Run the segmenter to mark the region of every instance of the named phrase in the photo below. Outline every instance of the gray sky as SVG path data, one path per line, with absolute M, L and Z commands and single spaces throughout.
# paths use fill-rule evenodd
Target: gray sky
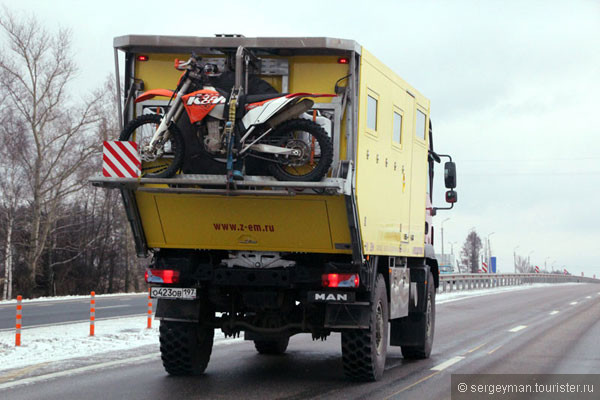
M 514 246 L 520 256 L 530 255 L 533 264 L 567 268 L 573 274 L 599 275 L 600 221 L 600 126 L 598 113 L 600 86 L 600 1 L 316 1 L 306 0 L 293 7 L 282 1 L 231 1 L 222 4 L 237 4 L 226 7 L 217 2 L 114 1 L 106 0 L 102 2 L 21 0 L 16 7 L 14 1 L 0 0 L 10 8 L 33 12 L 51 28 L 60 26 L 72 28 L 80 72 L 75 82 L 86 93 L 99 86 L 113 68 L 112 37 L 125 34 L 154 34 L 210 36 L 216 33 L 241 33 L 247 36 L 327 36 L 354 39 L 363 45 L 431 100 L 436 151 L 453 155 L 459 169 L 458 184 L 459 202 L 455 210 L 439 213 L 435 221 L 439 253 L 441 220 L 451 218 L 444 224 L 446 253 L 453 241 L 456 254 L 473 226 L 482 237 L 495 232 L 490 238 L 501 271 L 512 271 Z M 439 181 L 436 205 L 441 205 L 443 188 Z

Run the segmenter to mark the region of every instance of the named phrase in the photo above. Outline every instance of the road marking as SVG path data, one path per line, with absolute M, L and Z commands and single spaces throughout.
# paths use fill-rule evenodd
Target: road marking
M 96 307 L 97 310 L 102 309 L 119 308 L 125 307 L 129 307 L 129 305 L 112 305 L 114 306 L 110 306 Z
M 571 305 L 575 305 L 579 303 L 576 301 L 574 301 L 569 304 Z
M 482 347 L 486 344 L 488 343 L 486 342 L 483 343 L 472 349 L 467 351 L 467 353 L 471 353 L 477 350 Z
M 52 323 L 42 324 L 27 326 L 23 326 L 22 329 L 28 329 L 41 327 L 45 327 L 65 325 L 80 323 L 89 322 L 89 319 L 83 319 L 85 320 L 80 320 L 60 322 Z M 112 317 L 96 318 L 96 322 L 104 320 L 110 320 L 114 319 L 136 317 L 143 316 L 147 316 L 146 312 L 141 314 L 132 314 Z M 13 331 L 16 329 L 13 327 L 9 328 L 0 329 L 0 332 Z
M 550 312 L 549 315 L 554 315 L 559 313 L 559 312 L 558 310 L 554 310 Z
M 437 371 L 407 386 L 403 388 L 398 391 L 393 393 L 383 400 L 387 400 L 394 396 L 407 390 L 423 382 L 440 373 L 440 371 Z
M 526 328 L 528 327 L 525 325 L 520 325 L 518 326 L 517 326 L 509 330 L 508 332 L 517 332 Z
M 504 345 L 501 345 L 493 349 L 487 353 L 489 355 L 493 353 L 497 350 L 503 346 Z
M 591 299 L 591 296 L 586 296 L 586 299 Z
M 160 359 L 160 356 L 156 354 L 147 355 L 120 360 L 113 361 L 87 366 L 38 376 L 0 384 L 0 390 L 47 380 L 71 375 L 94 370 L 144 361 L 152 359 Z
M 431 370 L 436 371 L 442 371 L 451 366 L 459 362 L 465 358 L 466 357 L 460 356 L 456 356 L 438 365 L 431 368 Z
M 48 362 L 44 362 L 19 369 L 11 373 L 3 375 L 0 378 L 0 383 L 3 383 L 19 377 L 24 375 L 30 372 L 40 368 L 48 364 Z

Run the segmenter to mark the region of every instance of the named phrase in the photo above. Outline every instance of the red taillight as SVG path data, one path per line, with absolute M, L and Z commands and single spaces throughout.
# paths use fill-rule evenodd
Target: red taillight
M 349 58 L 345 57 L 339 57 L 337 61 L 340 64 L 349 64 Z
M 145 279 L 147 283 L 162 283 L 169 284 L 178 283 L 180 274 L 178 270 L 158 269 L 147 269 L 145 273 Z
M 148 61 L 149 57 L 146 55 L 138 55 L 137 57 L 137 61 Z
M 357 273 L 347 274 L 349 273 L 342 274 L 333 273 L 329 274 L 322 274 L 322 286 L 325 287 L 335 288 L 342 287 L 357 288 L 359 285 L 359 274 Z

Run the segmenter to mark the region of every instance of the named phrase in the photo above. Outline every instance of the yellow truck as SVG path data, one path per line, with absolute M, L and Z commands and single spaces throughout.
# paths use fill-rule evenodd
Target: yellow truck
M 331 97 L 315 97 L 297 116 L 321 125 L 333 147 L 331 166 L 324 177 L 317 181 L 280 180 L 269 175 L 258 159 L 245 166 L 245 177 L 231 186 L 223 160 L 207 158 L 195 124 L 183 117 L 177 122 L 187 150 L 176 175 L 169 177 L 92 177 L 93 185 L 120 190 L 140 257 L 154 256 L 145 276 L 157 301 L 156 317 L 159 321 L 162 360 L 167 373 L 179 375 L 203 373 L 209 361 L 215 328 L 232 337 L 244 333 L 261 354 L 283 354 L 292 335 L 308 332 L 315 339 L 325 339 L 333 332 L 340 332 L 344 374 L 352 380 L 378 380 L 383 373 L 388 343 L 400 347 L 405 358 L 428 358 L 434 337 L 435 297 L 439 273 L 433 245 L 432 217 L 438 209 L 451 209 L 456 199 L 456 172 L 451 157 L 433 152 L 430 101 L 354 40 L 312 37 L 268 37 L 250 38 L 239 35 L 218 35 L 214 37 L 187 37 L 131 35 L 114 38 L 117 82 L 120 78 L 119 52 L 124 53 L 124 93 L 119 116 L 124 127 L 133 119 L 146 114 L 168 115 L 172 99 L 162 88 L 174 88 L 181 72 L 172 67 L 175 59 L 187 59 L 192 52 L 208 66 L 213 77 L 234 72 L 236 85 L 250 87 L 249 78 L 280 93 L 325 93 Z M 434 165 L 444 156 L 450 159 L 444 164 L 447 208 L 434 208 L 431 203 Z

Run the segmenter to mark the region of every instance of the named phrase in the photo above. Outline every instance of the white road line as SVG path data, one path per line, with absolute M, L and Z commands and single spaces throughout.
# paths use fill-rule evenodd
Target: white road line
M 52 323 L 42 324 L 27 326 L 23 326 L 22 329 L 28 329 L 42 327 L 56 326 L 74 324 L 78 323 L 89 322 L 89 319 L 83 319 L 85 320 L 80 320 L 60 322 Z M 109 320 L 123 318 L 136 317 L 148 315 L 145 313 L 140 314 L 131 314 L 119 316 L 111 317 L 98 318 L 94 321 L 98 322 L 104 320 Z M 0 332 L 10 331 L 14 331 L 14 327 L 1 329 L 0 328 Z
M 514 332 L 512 333 L 520 331 L 528 327 L 525 325 L 520 325 L 518 326 L 517 326 L 509 330 L 508 332 Z
M 586 299 L 591 299 L 591 296 L 586 296 Z
M 466 357 L 460 356 L 456 356 L 438 365 L 430 369 L 436 371 L 441 371 L 459 362 L 465 358 Z
M 550 312 L 550 315 L 554 315 L 559 313 L 559 311 L 558 310 L 554 310 Z
M 579 303 L 576 301 L 574 301 L 569 304 L 571 305 L 575 305 Z
M 88 366 L 62 371 L 38 376 L 0 384 L 0 390 L 33 383 L 80 373 L 104 368 L 139 362 L 154 359 L 158 359 L 161 357 L 156 354 L 147 355 L 120 360 L 112 361 Z

